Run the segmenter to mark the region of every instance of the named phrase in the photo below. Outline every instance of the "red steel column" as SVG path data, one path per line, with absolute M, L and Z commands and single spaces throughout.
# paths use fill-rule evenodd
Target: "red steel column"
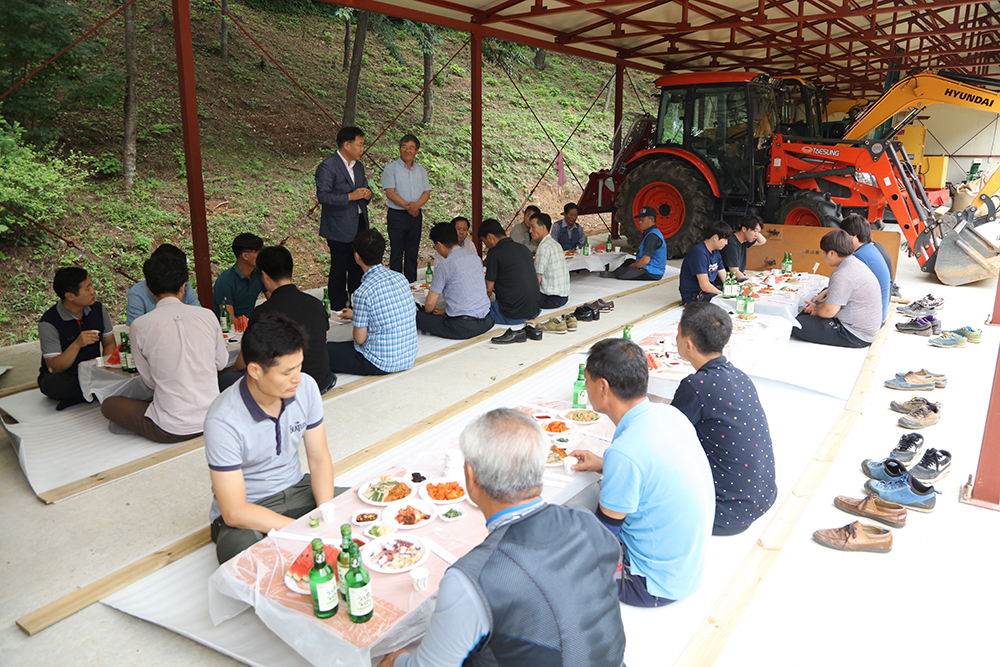
M 482 43 L 482 34 L 473 32 L 471 43 L 471 88 L 470 92 L 471 100 L 471 145 L 472 163 L 471 167 L 472 211 L 472 237 L 478 251 L 482 256 L 482 244 L 478 231 L 483 218 L 482 175 Z
M 191 30 L 189 0 L 172 0 L 173 17 L 185 156 L 195 271 L 199 300 L 204 307 L 212 308 L 212 277 L 208 239 L 198 117 Z
M 993 386 L 987 412 L 985 429 L 975 477 L 975 483 L 968 503 L 1000 511 L 1000 355 L 998 355 L 997 365 L 994 373 Z
M 625 69 L 623 65 L 618 64 L 615 71 L 614 110 L 614 129 L 616 133 L 622 122 L 623 116 L 623 105 L 624 79 Z M 616 239 L 620 237 L 617 215 L 612 215 L 611 232 L 612 237 Z M 615 142 L 614 151 L 614 159 L 617 159 L 619 151 L 621 150 L 621 137 L 617 137 Z
M 992 317 L 989 324 L 994 325 L 1000 325 L 1000 282 L 998 282 L 997 290 Z

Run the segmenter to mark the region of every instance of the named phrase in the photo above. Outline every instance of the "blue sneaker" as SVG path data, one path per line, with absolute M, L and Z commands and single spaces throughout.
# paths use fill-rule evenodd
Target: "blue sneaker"
M 908 474 L 905 478 L 898 479 L 891 481 L 882 481 L 870 480 L 865 483 L 866 490 L 875 494 L 884 501 L 896 503 L 921 512 L 931 512 L 936 504 L 936 495 L 940 493 L 931 486 L 924 485 Z
M 885 481 L 891 481 L 905 479 L 908 473 L 906 467 L 897 459 L 891 457 L 878 461 L 868 459 L 864 460 L 861 466 L 862 472 L 868 477 L 874 480 Z

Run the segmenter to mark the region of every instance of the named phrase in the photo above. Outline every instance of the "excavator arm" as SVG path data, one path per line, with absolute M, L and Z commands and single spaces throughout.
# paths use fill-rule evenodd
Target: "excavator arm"
M 969 108 L 1000 113 L 1000 93 L 989 88 L 996 88 L 998 84 L 990 79 L 953 73 L 944 73 L 931 70 L 925 70 L 903 78 L 882 95 L 879 99 L 867 106 L 864 111 L 847 130 L 844 139 L 860 140 L 898 113 L 914 109 L 923 109 L 934 104 L 947 104 Z

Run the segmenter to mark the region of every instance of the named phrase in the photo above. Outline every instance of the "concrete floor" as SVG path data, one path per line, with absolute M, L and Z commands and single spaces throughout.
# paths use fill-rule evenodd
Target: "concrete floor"
M 833 494 L 858 494 L 864 479 L 858 469 L 861 458 L 885 456 L 901 432 L 884 406 L 903 392 L 873 391 L 866 410 L 799 525 L 794 538 L 767 578 L 719 660 L 719 664 L 834 664 L 848 656 L 871 655 L 884 659 L 899 655 L 900 645 L 895 639 L 855 645 L 875 623 L 899 623 L 910 609 L 931 609 L 910 622 L 932 623 L 934 641 L 914 646 L 921 658 L 935 653 L 941 637 L 960 630 L 967 608 L 996 623 L 992 605 L 977 609 L 975 600 L 995 600 L 1000 584 L 986 569 L 997 550 L 1000 514 L 956 503 L 957 488 L 975 467 L 1000 335 L 988 328 L 982 345 L 964 350 L 927 350 L 925 339 L 894 333 L 876 377 L 876 385 L 896 371 L 925 366 L 950 374 L 951 386 L 933 397 L 948 404 L 944 419 L 925 433 L 931 445 L 953 450 L 955 471 L 942 484 L 936 513 L 916 516 L 899 534 L 892 554 L 840 554 L 813 544 L 809 536 L 817 528 L 844 525 L 850 518 L 830 506 Z M 211 498 L 209 479 L 201 450 L 48 507 L 37 500 L 25 481 L 12 448 L 0 440 L 0 665 L 33 665 L 54 659 L 65 665 L 232 665 L 234 661 L 178 635 L 97 604 L 29 638 L 14 625 L 14 620 L 205 526 Z M 597 334 L 617 335 L 624 324 L 677 300 L 676 280 L 615 301 L 617 309 L 596 323 L 581 323 L 578 333 L 503 348 L 481 344 L 338 397 L 326 403 L 328 439 L 335 461 L 388 437 L 542 360 L 571 344 Z M 916 297 L 932 291 L 949 299 L 943 315 L 947 327 L 981 323 L 991 308 L 997 280 L 962 288 L 946 288 L 917 270 L 914 260 L 902 259 L 899 280 L 907 296 Z M 31 379 L 37 370 L 37 350 L 0 349 L 0 363 Z M 649 665 L 655 664 L 657 627 L 654 615 L 646 622 L 627 627 L 630 644 L 648 644 Z M 960 638 L 980 654 L 989 647 L 989 632 L 961 631 Z

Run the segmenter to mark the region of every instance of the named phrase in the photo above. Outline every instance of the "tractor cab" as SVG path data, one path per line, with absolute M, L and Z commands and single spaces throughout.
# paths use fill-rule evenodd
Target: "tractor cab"
M 775 90 L 779 121 L 778 133 L 788 136 L 805 137 L 821 137 L 825 103 L 825 91 L 811 86 L 798 77 L 788 77 L 781 79 Z

